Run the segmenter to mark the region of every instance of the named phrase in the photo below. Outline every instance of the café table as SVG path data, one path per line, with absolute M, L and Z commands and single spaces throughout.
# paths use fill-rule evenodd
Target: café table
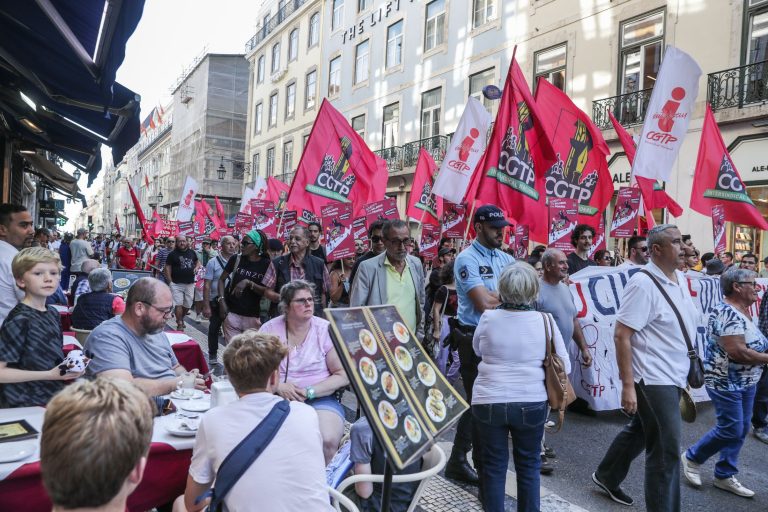
M 62 331 L 70 331 L 72 327 L 71 326 L 71 310 L 69 307 L 60 305 L 53 305 L 54 309 L 55 307 L 59 313 L 62 327 Z

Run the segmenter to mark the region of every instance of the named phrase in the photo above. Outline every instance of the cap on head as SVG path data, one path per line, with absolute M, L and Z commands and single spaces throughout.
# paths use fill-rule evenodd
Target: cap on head
M 452 253 L 455 254 L 456 252 L 457 251 L 453 248 L 441 248 L 438 253 L 438 256 L 441 257 L 448 254 Z
M 477 209 L 473 218 L 473 223 L 481 222 L 489 225 L 494 228 L 500 228 L 511 225 L 504 216 L 503 211 L 496 206 L 492 205 L 484 205 Z

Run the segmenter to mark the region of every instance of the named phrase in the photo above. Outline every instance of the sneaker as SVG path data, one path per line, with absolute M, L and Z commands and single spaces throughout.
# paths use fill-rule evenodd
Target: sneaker
M 556 425 L 556 423 L 555 422 L 551 420 L 547 420 L 544 425 L 545 429 L 551 429 L 555 427 Z
M 688 459 L 686 455 L 686 451 L 682 451 L 680 458 L 682 463 L 683 473 L 685 477 L 692 485 L 699 488 L 702 484 L 700 476 L 700 465 Z
M 548 460 L 546 456 L 542 455 L 541 458 L 540 475 L 551 475 L 554 471 L 554 467 Z
M 755 492 L 745 487 L 733 476 L 723 479 L 715 478 L 713 483 L 715 487 L 743 497 L 754 497 Z
M 608 494 L 610 498 L 614 501 L 623 505 L 629 506 L 633 505 L 634 501 L 633 498 L 626 494 L 619 488 L 614 489 L 610 489 L 603 483 L 597 478 L 596 473 L 592 473 L 591 477 L 594 483 Z
M 544 454 L 547 458 L 552 459 L 556 459 L 556 453 L 553 448 L 544 444 Z
M 768 444 L 768 427 L 757 427 L 759 428 L 754 428 L 753 433 L 756 438 L 762 442 Z

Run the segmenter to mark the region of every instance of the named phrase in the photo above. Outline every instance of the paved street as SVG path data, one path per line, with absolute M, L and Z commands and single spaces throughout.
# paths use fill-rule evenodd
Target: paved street
M 643 491 L 644 460 L 641 456 L 635 461 L 623 489 L 636 500 L 632 508 L 613 503 L 592 482 L 590 477 L 612 440 L 628 419 L 620 412 L 607 412 L 591 417 L 573 413 L 567 414 L 565 427 L 560 433 L 547 435 L 547 443 L 556 451 L 555 474 L 542 477 L 542 512 L 620 512 L 645 510 Z M 714 460 L 710 461 L 702 468 L 702 489 L 694 489 L 685 483 L 681 485 L 683 511 L 754 512 L 768 510 L 768 446 L 758 441 L 750 433 L 741 452 L 739 480 L 758 494 L 752 499 L 741 498 L 715 488 L 711 485 Z M 475 489 L 440 477 L 431 482 L 421 499 L 417 509 L 424 512 L 481 510 Z M 693 424 L 684 424 L 683 434 L 685 443 L 692 444 L 714 424 L 714 411 L 709 403 L 699 404 L 698 420 Z M 207 323 L 187 319 L 187 333 L 197 340 L 207 354 L 205 339 Z M 507 510 L 516 511 L 514 476 L 511 460 L 507 483 Z M 450 453 L 453 429 L 441 437 L 440 443 L 446 453 Z M 354 418 L 354 397 L 347 393 L 343 402 L 349 412 L 350 419 Z

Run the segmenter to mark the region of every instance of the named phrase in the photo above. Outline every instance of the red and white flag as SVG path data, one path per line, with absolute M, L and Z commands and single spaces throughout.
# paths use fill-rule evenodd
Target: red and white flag
M 437 166 L 432 156 L 422 147 L 419 152 L 419 156 L 414 175 L 411 193 L 409 203 L 406 214 L 412 219 L 422 223 L 439 224 L 439 220 L 442 214 L 442 205 L 443 201 L 441 197 L 435 195 L 434 190 L 434 182 L 437 171 Z
M 289 185 L 273 177 L 269 177 L 267 180 L 267 199 L 275 204 L 275 209 L 279 211 L 284 209 L 286 205 L 290 189 Z
M 195 212 L 195 205 L 194 198 L 198 191 L 198 185 L 195 179 L 187 175 L 179 202 L 177 213 L 176 220 L 182 222 L 186 222 L 191 220 L 192 216 Z

